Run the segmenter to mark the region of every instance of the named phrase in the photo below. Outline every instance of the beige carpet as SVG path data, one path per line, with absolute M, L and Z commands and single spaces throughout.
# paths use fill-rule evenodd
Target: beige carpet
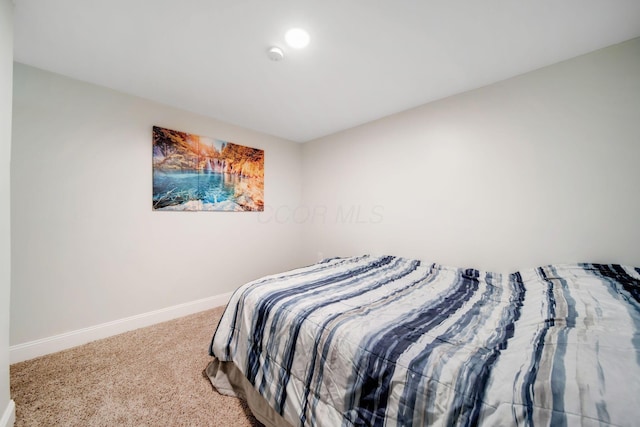
M 11 395 L 16 404 L 16 426 L 260 426 L 240 399 L 218 395 L 202 372 L 211 359 L 208 355 L 208 345 L 224 308 L 220 307 L 171 321 L 119 335 L 54 354 L 15 364 L 10 367 Z

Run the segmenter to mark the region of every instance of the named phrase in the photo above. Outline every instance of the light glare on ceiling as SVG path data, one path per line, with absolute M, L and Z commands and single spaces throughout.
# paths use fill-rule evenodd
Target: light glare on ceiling
M 307 46 L 310 40 L 309 35 L 305 30 L 298 28 L 291 28 L 285 35 L 285 39 L 287 43 L 290 47 L 298 49 L 303 48 Z

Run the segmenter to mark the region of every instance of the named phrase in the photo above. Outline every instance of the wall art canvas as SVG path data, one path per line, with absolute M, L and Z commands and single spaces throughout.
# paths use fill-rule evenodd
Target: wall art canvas
M 217 139 L 154 126 L 153 131 L 153 209 L 173 211 L 264 211 L 264 151 Z

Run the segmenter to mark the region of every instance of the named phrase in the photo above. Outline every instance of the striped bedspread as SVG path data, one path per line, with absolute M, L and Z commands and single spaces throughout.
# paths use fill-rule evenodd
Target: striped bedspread
M 459 269 L 391 256 L 362 256 L 326 260 L 321 263 L 250 282 L 235 292 L 214 335 L 210 349 L 211 355 L 222 361 L 232 361 L 275 410 L 294 426 L 364 426 L 485 425 L 489 426 L 640 425 L 640 269 L 616 265 L 587 264 L 548 266 L 507 275 L 468 269 Z

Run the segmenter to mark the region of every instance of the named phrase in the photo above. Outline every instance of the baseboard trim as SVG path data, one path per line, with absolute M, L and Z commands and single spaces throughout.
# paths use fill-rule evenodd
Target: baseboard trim
M 86 328 L 16 345 L 9 347 L 9 358 L 11 364 L 67 349 L 93 341 L 180 317 L 216 307 L 226 305 L 231 297 L 232 292 L 219 295 L 169 307 Z
M 0 420 L 0 427 L 13 427 L 15 422 L 15 404 L 13 400 L 9 400 L 6 408 Z

